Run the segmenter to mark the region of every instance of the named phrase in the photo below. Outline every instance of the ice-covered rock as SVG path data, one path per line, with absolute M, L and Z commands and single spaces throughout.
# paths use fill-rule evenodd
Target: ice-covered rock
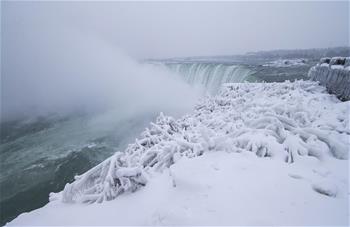
M 348 159 L 349 137 L 349 103 L 340 101 L 327 93 L 325 88 L 312 81 L 299 81 L 292 83 L 288 81 L 283 83 L 248 83 L 226 84 L 215 97 L 205 97 L 196 107 L 194 113 L 185 116 L 177 120 L 171 117 L 160 114 L 155 123 L 151 124 L 134 143 L 129 145 L 124 152 L 119 152 L 92 169 L 82 175 L 77 177 L 73 183 L 67 184 L 62 192 L 50 194 L 50 200 L 57 199 L 68 203 L 81 202 L 91 203 L 111 200 L 122 193 L 135 191 L 146 184 L 148 179 L 153 173 L 167 169 L 182 157 L 194 158 L 205 153 L 220 152 L 250 153 L 262 158 L 267 157 L 289 163 L 296 163 L 305 158 L 313 157 L 323 161 L 329 158 Z
M 335 95 L 342 100 L 350 100 L 350 57 L 335 57 L 331 58 L 322 58 L 318 64 L 310 69 L 309 76 L 312 80 L 319 81 L 321 85 L 325 86 L 329 92 Z

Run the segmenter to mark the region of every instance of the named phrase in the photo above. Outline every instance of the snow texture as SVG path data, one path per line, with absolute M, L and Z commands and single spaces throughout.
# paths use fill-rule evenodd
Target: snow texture
M 183 157 L 192 158 L 216 151 L 232 153 L 250 153 L 262 158 L 269 158 L 291 164 L 312 157 L 322 161 L 332 158 L 343 160 L 348 159 L 349 137 L 349 102 L 341 102 L 336 98 L 326 92 L 324 87 L 320 86 L 316 82 L 306 81 L 299 81 L 292 83 L 287 81 L 283 83 L 254 83 L 226 84 L 216 96 L 203 98 L 195 108 L 194 113 L 185 116 L 177 120 L 171 117 L 160 114 L 155 123 L 151 124 L 134 143 L 130 144 L 124 152 L 119 152 L 84 174 L 76 177 L 75 181 L 66 185 L 63 191 L 59 193 L 51 193 L 50 201 L 57 200 L 67 203 L 88 203 L 101 202 L 114 199 L 119 195 L 126 192 L 133 192 L 146 185 L 153 173 L 167 169 Z M 323 187 L 315 183 L 314 190 L 318 192 L 332 196 L 337 196 L 332 188 Z
M 143 226 L 147 225 L 152 226 L 219 226 L 223 225 L 234 226 L 327 226 L 348 226 L 348 211 L 347 170 L 348 164 L 347 160 L 330 159 L 324 162 L 309 156 L 291 164 L 268 158 L 261 159 L 251 152 L 238 153 L 220 152 L 206 152 L 199 157 L 191 158 L 182 157 L 168 169 L 164 169 L 162 173 L 154 172 L 145 187 L 132 194 L 123 194 L 114 200 L 98 204 L 87 205 L 78 203 L 72 204 L 63 203 L 59 201 L 52 201 L 44 207 L 21 215 L 7 225 L 11 226 Z
M 350 57 L 335 57 L 331 58 L 322 58 L 318 64 L 310 69 L 309 74 L 310 78 L 315 81 L 319 81 L 321 85 L 326 86 L 327 90 L 331 93 L 336 95 L 342 100 L 350 100 Z

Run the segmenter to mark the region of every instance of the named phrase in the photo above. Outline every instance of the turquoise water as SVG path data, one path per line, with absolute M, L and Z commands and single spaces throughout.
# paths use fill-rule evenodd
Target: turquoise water
M 51 116 L 28 120 L 18 120 L 1 124 L 1 137 L 0 152 L 1 168 L 0 172 L 1 194 L 0 206 L 1 210 L 1 226 L 21 213 L 41 207 L 47 203 L 49 193 L 62 190 L 65 184 L 72 181 L 75 175 L 83 173 L 108 157 L 118 150 L 124 150 L 128 143 L 133 142 L 136 137 L 156 115 L 151 113 L 121 119 L 113 121 L 108 117 L 81 115 L 73 115 L 66 117 Z

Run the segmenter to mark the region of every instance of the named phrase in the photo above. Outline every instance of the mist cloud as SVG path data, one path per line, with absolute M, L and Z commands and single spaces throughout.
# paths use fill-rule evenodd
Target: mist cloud
M 138 63 L 124 54 L 117 48 L 104 40 L 96 34 L 82 32 L 59 22 L 55 22 L 45 30 L 30 33 L 24 37 L 19 36 L 4 45 L 4 55 L 2 73 L 2 109 L 3 119 L 10 119 L 22 116 L 37 116 L 49 113 L 58 113 L 65 114 L 76 111 L 94 112 L 112 110 L 122 115 L 146 112 L 158 112 L 162 111 L 174 113 L 185 111 L 192 107 L 198 97 L 196 92 L 188 85 L 178 77 L 160 69 L 147 65 Z

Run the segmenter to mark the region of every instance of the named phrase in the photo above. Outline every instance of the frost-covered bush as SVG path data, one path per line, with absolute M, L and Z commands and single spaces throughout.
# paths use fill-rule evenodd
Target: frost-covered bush
M 191 158 L 201 155 L 206 152 L 224 151 L 229 152 L 252 152 L 259 157 L 276 158 L 289 163 L 296 162 L 306 156 L 312 156 L 321 160 L 329 158 L 347 159 L 349 143 L 349 102 L 341 102 L 333 96 L 326 93 L 324 88 L 320 86 L 315 82 L 305 81 L 299 81 L 292 83 L 288 82 L 280 83 L 261 83 L 225 84 L 218 95 L 214 97 L 207 97 L 200 101 L 192 114 L 185 116 L 178 120 L 160 114 L 155 123 L 151 124 L 134 143 L 129 145 L 124 152 L 119 152 L 87 172 L 77 177 L 73 183 L 67 185 L 61 193 L 52 193 L 49 199 L 60 199 L 64 202 L 100 202 L 113 199 L 121 193 L 132 192 L 143 186 L 147 183 L 147 179 L 153 171 L 162 171 L 184 156 Z

